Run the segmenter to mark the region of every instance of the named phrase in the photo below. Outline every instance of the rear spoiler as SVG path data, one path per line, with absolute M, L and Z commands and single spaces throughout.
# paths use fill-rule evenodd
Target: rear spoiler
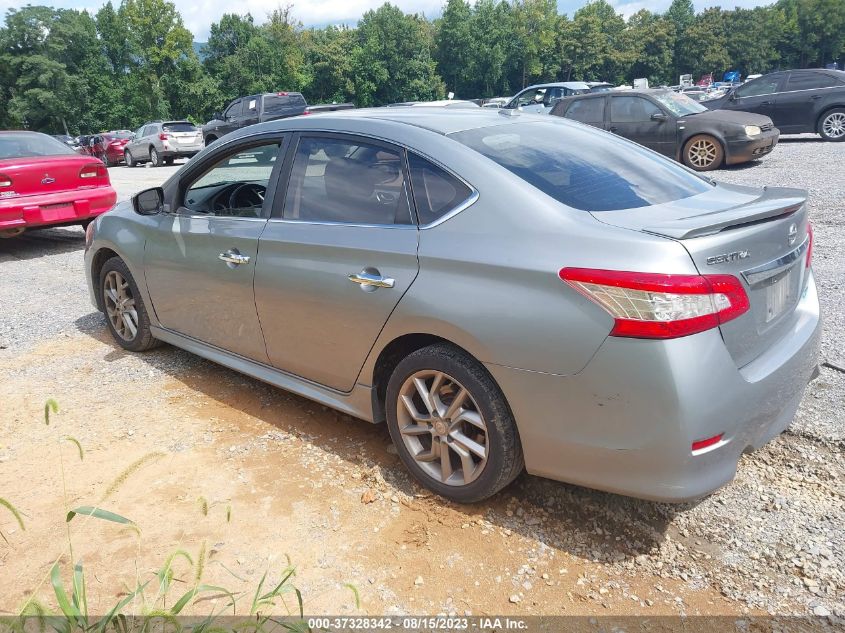
M 677 239 L 687 239 L 714 234 L 726 229 L 752 224 L 795 213 L 806 203 L 808 193 L 804 190 L 776 187 L 764 187 L 762 196 L 751 202 L 727 209 L 672 220 L 642 228 L 646 232 Z

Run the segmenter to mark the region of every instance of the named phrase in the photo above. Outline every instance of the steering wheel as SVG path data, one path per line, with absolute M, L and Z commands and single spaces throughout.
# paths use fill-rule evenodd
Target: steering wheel
M 229 197 L 229 208 L 233 209 L 251 207 L 256 207 L 260 208 L 263 204 L 266 191 L 266 187 L 262 185 L 254 183 L 243 183 L 234 188 Z M 239 201 L 240 195 L 243 198 Z

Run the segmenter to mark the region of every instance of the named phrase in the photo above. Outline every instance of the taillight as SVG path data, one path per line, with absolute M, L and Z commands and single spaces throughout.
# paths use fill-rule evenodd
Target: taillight
M 714 436 L 710 438 L 699 440 L 692 442 L 691 447 L 692 452 L 695 453 L 719 444 L 722 440 L 724 434 L 720 433 L 719 435 Z
M 560 278 L 577 291 L 606 310 L 616 320 L 610 336 L 661 339 L 682 337 L 714 328 L 745 313 L 750 307 L 748 297 L 739 279 L 731 275 L 681 275 L 573 268 L 564 268 L 559 271 Z
M 107 178 L 108 174 L 105 166 L 101 163 L 97 164 L 93 164 L 85 165 L 80 171 L 79 176 L 81 179 L 102 178 Z
M 12 185 L 12 181 L 11 178 L 3 174 L 0 174 L 0 187 L 8 187 Z
M 160 133 L 158 138 L 161 140 L 167 140 L 169 139 L 169 135 L 166 133 Z
M 811 264 L 813 251 L 814 233 L 812 223 L 808 221 L 807 229 L 808 233 L 808 247 L 806 257 L 806 268 L 810 268 Z M 2 186 L 1 182 L 0 186 Z

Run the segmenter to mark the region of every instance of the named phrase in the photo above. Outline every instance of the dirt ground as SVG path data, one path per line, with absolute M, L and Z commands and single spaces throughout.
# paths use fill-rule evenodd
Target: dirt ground
M 4 516 L 0 526 L 10 542 L 0 545 L 0 612 L 16 612 L 32 592 L 49 605 L 51 592 L 45 577 L 56 558 L 68 561 L 66 525 L 70 528 L 75 557 L 87 569 L 90 610 L 107 609 L 118 599 L 122 586 L 149 579 L 171 551 L 184 547 L 195 559 L 203 543 L 208 543 L 204 582 L 248 592 L 268 569 L 268 582 L 278 580 L 288 555 L 297 569 L 295 583 L 302 591 L 307 613 L 456 613 L 460 614 L 727 613 L 739 609 L 712 589 L 691 590 L 678 581 L 625 577 L 584 556 L 556 547 L 528 520 L 522 530 L 505 527 L 504 519 L 524 512 L 518 482 L 492 502 L 464 508 L 431 497 L 409 481 L 389 446 L 386 429 L 354 420 L 169 347 L 144 355 L 129 355 L 112 345 L 102 324 L 94 316 L 80 324 L 81 331 L 50 340 L 0 363 L 3 437 L 15 436 L 0 469 L 0 486 L 24 514 L 25 533 Z M 138 523 L 140 538 L 128 529 L 80 516 L 65 525 L 61 470 L 64 465 L 69 507 L 95 505 L 127 466 L 151 454 L 101 505 Z M 189 587 L 194 572 L 183 562 L 176 562 L 177 596 Z M 55 397 L 61 410 L 44 425 L 43 401 Z M 536 525 L 553 520 L 565 526 L 571 519 L 550 513 Z M 73 444 L 60 439 L 72 435 L 85 449 L 83 462 Z M 360 593 L 361 609 L 355 610 L 353 592 L 343 584 L 352 583 Z M 593 588 L 610 584 L 598 601 L 587 596 Z M 629 534 L 609 530 L 605 538 L 628 541 Z M 199 497 L 208 500 L 208 515 L 201 513 Z M 585 526 L 601 518 L 588 516 Z

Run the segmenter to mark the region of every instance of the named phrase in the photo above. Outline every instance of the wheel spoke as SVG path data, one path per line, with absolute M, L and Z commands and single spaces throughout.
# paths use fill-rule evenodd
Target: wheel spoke
M 465 388 L 461 387 L 459 391 L 455 396 L 442 417 L 448 420 L 450 420 L 454 418 L 465 401 L 468 394 L 467 390 Z
M 109 287 L 105 290 L 107 290 L 107 294 L 110 299 L 116 304 L 119 300 L 117 293 L 117 291 L 113 288 L 115 287 Z
M 453 475 L 453 469 L 451 461 L 451 452 L 449 449 L 443 450 L 441 445 L 440 457 L 441 473 L 441 478 L 444 483 Z
M 428 386 L 423 378 L 415 378 L 414 381 L 417 391 L 421 399 L 429 414 L 434 414 L 435 412 L 434 404 L 432 401 Z
M 481 459 L 486 459 L 486 448 L 474 440 L 468 437 L 460 431 L 454 431 L 449 434 L 453 441 L 453 445 L 456 443 L 463 448 L 464 448 L 474 454 Z
M 123 315 L 123 321 L 130 334 L 133 339 L 137 333 L 137 328 L 133 322 L 131 317 L 129 313 L 125 312 L 124 311 Z
M 461 467 L 464 484 L 470 483 L 475 477 L 476 466 L 469 451 L 463 446 L 453 440 L 448 446 L 459 456 L 461 463 Z
M 420 413 L 417 409 L 412 398 L 406 395 L 401 395 L 400 399 L 407 411 L 414 420 L 418 422 L 425 422 L 430 419 L 430 415 Z
M 477 412 L 465 409 L 460 414 L 460 415 L 453 420 L 453 426 L 457 423 L 466 422 L 486 432 L 486 427 L 480 414 Z
M 410 424 L 401 428 L 400 431 L 403 435 L 419 436 L 430 435 L 431 433 L 431 427 L 423 425 L 414 424 Z

